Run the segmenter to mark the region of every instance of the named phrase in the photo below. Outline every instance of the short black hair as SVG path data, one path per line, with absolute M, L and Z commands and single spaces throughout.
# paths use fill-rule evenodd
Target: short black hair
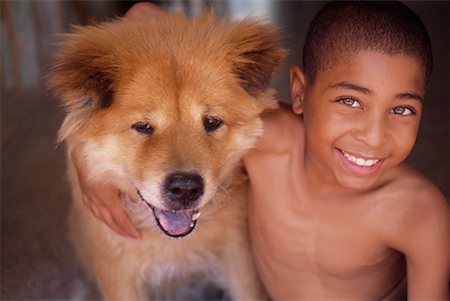
M 407 6 L 397 1 L 338 1 L 329 3 L 319 11 L 313 20 L 309 28 L 303 50 L 303 67 L 307 78 L 313 82 L 318 72 L 328 70 L 338 64 L 341 56 L 359 51 L 370 50 L 391 55 L 402 54 L 414 57 L 422 65 L 425 82 L 426 84 L 430 77 L 433 63 L 431 46 L 429 37 L 425 27 L 419 17 Z

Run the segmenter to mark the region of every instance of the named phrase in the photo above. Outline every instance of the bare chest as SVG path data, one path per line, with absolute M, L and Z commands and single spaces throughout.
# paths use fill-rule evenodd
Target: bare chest
M 342 212 L 332 212 L 328 210 L 318 211 L 307 209 L 303 212 L 294 212 L 290 210 L 278 210 L 274 207 L 269 211 L 258 204 L 250 209 L 251 223 L 252 235 L 259 237 L 258 241 L 264 244 L 264 248 L 273 250 L 273 255 L 281 261 L 287 261 L 291 264 L 331 273 L 351 273 L 377 264 L 385 255 L 385 249 L 378 242 L 371 229 L 374 225 L 366 224 L 364 220 Z
M 283 279 L 281 287 L 273 288 L 272 295 L 283 299 L 283 294 L 290 292 L 286 297 L 298 296 L 321 297 L 329 297 L 338 296 L 379 299 L 395 289 L 404 278 L 404 261 L 401 255 L 387 248 L 375 230 L 380 225 L 368 214 L 354 209 L 335 207 L 331 201 L 330 206 L 289 206 L 293 203 L 292 194 L 278 200 L 279 204 L 275 205 L 267 198 L 252 199 L 249 208 L 250 227 L 253 248 L 257 265 L 264 283 L 272 283 L 278 279 Z

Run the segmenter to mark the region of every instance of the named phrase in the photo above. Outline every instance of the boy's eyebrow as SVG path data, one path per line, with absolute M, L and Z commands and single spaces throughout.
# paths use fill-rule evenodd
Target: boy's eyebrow
M 361 86 L 354 83 L 349 82 L 345 81 L 344 81 L 328 86 L 331 88 L 341 88 L 353 90 L 369 95 L 371 95 L 373 92 L 369 89 Z
M 341 88 L 353 90 L 363 93 L 364 94 L 371 95 L 374 93 L 369 89 L 354 83 L 346 81 L 344 81 L 328 86 L 331 88 Z M 396 98 L 406 100 L 416 100 L 423 104 L 424 99 L 423 96 L 413 92 L 404 92 L 406 93 L 401 93 L 397 95 L 396 94 Z
M 402 93 L 397 95 L 396 98 L 400 99 L 409 100 L 416 100 L 420 102 L 421 103 L 423 103 L 424 99 L 422 96 L 412 92 L 408 92 L 406 93 Z

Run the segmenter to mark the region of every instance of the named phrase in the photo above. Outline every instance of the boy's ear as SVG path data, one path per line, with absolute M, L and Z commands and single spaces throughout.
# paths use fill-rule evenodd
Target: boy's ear
M 303 114 L 303 107 L 305 95 L 306 83 L 306 77 L 301 69 L 297 66 L 292 66 L 290 69 L 290 86 L 292 102 L 292 107 L 293 111 L 297 114 Z
M 233 72 L 237 75 L 241 82 L 242 87 L 252 96 L 256 96 L 266 91 L 271 81 L 273 76 L 287 55 L 287 50 L 279 45 L 282 38 L 281 32 L 275 27 L 264 21 L 248 18 L 233 24 L 231 35 L 231 43 L 229 56 L 233 64 Z

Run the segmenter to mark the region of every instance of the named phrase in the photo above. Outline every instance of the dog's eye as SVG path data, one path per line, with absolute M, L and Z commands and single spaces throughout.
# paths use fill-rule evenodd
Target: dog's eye
M 207 132 L 211 132 L 218 129 L 218 128 L 222 126 L 223 122 L 220 118 L 213 116 L 207 115 L 204 119 L 204 127 Z
M 140 133 L 147 134 L 152 134 L 153 132 L 153 128 L 150 124 L 143 122 L 138 122 L 134 124 L 130 127 Z

